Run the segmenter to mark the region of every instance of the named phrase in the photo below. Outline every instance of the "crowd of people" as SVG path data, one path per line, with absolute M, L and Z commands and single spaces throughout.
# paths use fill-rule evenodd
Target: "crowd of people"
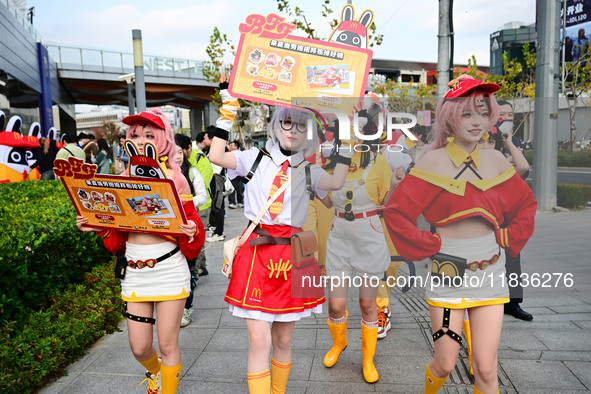
M 402 133 L 380 134 L 372 116 L 381 105 L 374 94 L 361 101 L 360 126 L 367 139 L 354 136 L 346 140 L 324 129 L 305 112 L 284 108 L 276 109 L 269 125 L 269 138 L 264 148 L 242 149 L 240 141 L 228 141 L 239 104 L 228 92 L 226 83 L 219 84 L 223 105 L 218 121 L 194 138 L 174 133 L 159 110 L 154 109 L 123 119 L 129 128 L 112 150 L 104 139 L 66 137 L 58 157 L 77 156 L 109 171 L 104 161 L 130 162 L 122 141 L 132 139 L 142 152 L 144 142 L 156 144 L 162 164 L 180 194 L 189 224 L 181 226 L 182 235 L 173 238 L 116 231 L 100 231 L 89 228 L 83 215 L 76 218 L 81 231 L 96 231 L 110 251 L 127 261 L 127 275 L 121 280 L 132 354 L 147 371 L 148 393 L 175 393 L 182 366 L 178 344 L 179 329 L 191 323 L 197 278 L 208 274 L 203 243 L 225 241 L 224 223 L 227 196 L 229 209 L 241 209 L 250 224 L 234 257 L 230 281 L 224 298 L 232 315 L 244 319 L 249 342 L 246 376 L 250 393 L 285 392 L 292 361 L 294 322 L 322 311 L 326 286 L 328 297 L 328 325 L 333 344 L 322 360 L 326 368 L 334 368 L 347 345 L 348 327 L 352 326 L 347 309 L 349 287 L 358 287 L 362 350 L 360 366 L 368 384 L 379 381 L 379 371 L 373 360 L 378 340 L 385 339 L 394 319 L 389 308 L 391 284 L 387 279 L 397 276 L 401 261 L 426 261 L 431 283 L 425 286 L 434 344 L 434 355 L 425 368 L 425 393 L 437 393 L 455 366 L 464 338 L 468 347 L 475 393 L 498 393 L 497 355 L 504 312 L 524 321 L 534 317 L 519 307 L 523 297 L 520 285 L 508 287 L 505 275 L 521 273 L 519 254 L 533 231 L 536 202 L 524 179 L 529 169 L 521 142 L 513 137 L 513 111 L 510 103 L 493 98 L 500 86 L 463 75 L 450 83 L 450 90 L 438 103 L 434 127 L 415 126 L 416 143 L 407 139 Z M 152 324 L 157 324 L 160 354 L 152 344 Z M 151 270 L 134 263 L 148 259 L 158 262 Z M 320 146 L 320 138 L 307 138 L 310 124 L 313 136 L 332 136 Z M 317 253 L 303 256 L 295 247 Z M 51 144 L 39 149 L 45 154 L 51 151 Z M 343 278 L 336 286 L 333 278 Z

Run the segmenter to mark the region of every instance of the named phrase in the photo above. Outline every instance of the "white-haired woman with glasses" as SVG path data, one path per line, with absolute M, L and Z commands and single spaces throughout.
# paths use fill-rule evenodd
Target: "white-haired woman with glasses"
M 308 180 L 300 166 L 310 165 L 304 159 L 304 155 L 311 155 L 317 147 L 316 122 L 309 123 L 310 115 L 293 109 L 281 108 L 276 111 L 269 126 L 270 136 L 265 149 L 225 152 L 225 147 L 239 103 L 230 96 L 225 88 L 228 84 L 220 84 L 222 98 L 224 102 L 209 155 L 211 162 L 227 168 L 230 177 L 243 176 L 249 180 L 245 187 L 244 200 L 244 214 L 251 222 L 262 209 L 268 200 L 287 178 L 298 171 L 291 184 L 267 211 L 253 233 L 239 250 L 234 260 L 231 279 L 225 298 L 233 315 L 244 318 L 248 332 L 249 346 L 247 369 L 248 386 L 251 393 L 269 393 L 272 385 L 274 392 L 285 392 L 291 364 L 291 345 L 295 321 L 315 313 L 321 312 L 324 295 L 320 282 L 320 270 L 316 264 L 312 273 L 320 287 L 313 289 L 295 289 L 302 284 L 292 282 L 293 265 L 289 263 L 292 258 L 290 241 L 293 234 L 300 232 L 306 220 L 309 198 L 308 191 L 314 192 L 321 198 L 325 198 L 328 190 L 336 190 L 342 187 L 351 158 L 341 157 L 333 175 L 328 175 L 319 165 L 311 165 Z M 313 139 L 306 138 L 309 124 L 314 128 Z M 303 291 L 312 290 L 298 298 L 293 297 L 295 291 Z M 272 345 L 273 349 L 271 367 L 269 371 L 269 357 Z
M 341 190 L 330 192 L 330 199 L 335 208 L 335 217 L 328 239 L 326 257 L 326 270 L 329 278 L 340 279 L 340 287 L 332 286 L 336 281 L 331 280 L 328 324 L 333 341 L 333 346 L 326 354 L 323 361 L 325 366 L 329 368 L 336 364 L 341 353 L 347 346 L 347 324 L 348 314 L 346 310 L 348 289 L 352 285 L 359 288 L 359 301 L 362 318 L 361 322 L 363 362 L 363 378 L 369 383 L 376 383 L 379 377 L 373 361 L 376 346 L 378 329 L 378 313 L 376 303 L 377 287 L 390 263 L 390 255 L 378 212 L 380 207 L 388 201 L 391 191 L 403 176 L 402 171 L 394 176 L 386 158 L 377 152 L 379 141 L 379 134 L 375 140 L 352 139 L 349 146 L 341 145 L 340 151 L 351 149 L 354 153 L 345 184 Z M 361 132 L 368 135 L 375 134 L 373 122 L 368 121 Z M 367 121 L 369 117 L 366 111 L 360 111 L 359 116 Z M 328 169 L 333 166 L 329 162 Z

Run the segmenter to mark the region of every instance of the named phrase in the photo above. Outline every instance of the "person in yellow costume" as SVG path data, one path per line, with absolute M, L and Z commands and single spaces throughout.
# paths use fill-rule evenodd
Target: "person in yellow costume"
M 388 200 L 398 178 L 392 176 L 392 171 L 386 159 L 375 151 L 371 151 L 368 147 L 375 147 L 375 141 L 363 141 L 354 139 L 346 143 L 350 146 L 341 146 L 337 149 L 354 149 L 354 153 L 345 184 L 341 190 L 330 192 L 330 199 L 335 208 L 335 215 L 327 244 L 326 269 L 330 282 L 329 316 L 328 324 L 333 342 L 333 346 L 324 357 L 324 365 L 329 368 L 336 364 L 341 353 L 347 346 L 347 326 L 348 314 L 346 310 L 348 287 L 352 285 L 359 288 L 359 302 L 361 310 L 362 354 L 363 377 L 370 384 L 378 381 L 379 375 L 373 361 L 377 339 L 378 325 L 378 313 L 375 300 L 379 282 L 390 263 L 390 256 L 378 214 L 379 207 Z M 370 131 L 364 128 L 364 133 L 369 135 Z

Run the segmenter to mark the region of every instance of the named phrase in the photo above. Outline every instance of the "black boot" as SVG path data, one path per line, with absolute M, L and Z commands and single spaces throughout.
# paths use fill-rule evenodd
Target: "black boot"
M 512 316 L 518 319 L 526 321 L 531 321 L 533 320 L 533 316 L 529 313 L 525 311 L 520 307 L 519 303 L 514 302 L 510 302 L 505 304 L 504 309 L 504 313 Z

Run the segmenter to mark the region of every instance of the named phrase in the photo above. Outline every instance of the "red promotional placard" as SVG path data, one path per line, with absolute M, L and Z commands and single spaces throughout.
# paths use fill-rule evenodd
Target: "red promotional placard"
M 187 223 L 185 214 L 173 180 L 96 174 L 96 165 L 86 164 L 80 159 L 71 157 L 67 160 L 59 159 L 54 162 L 54 172 L 61 180 L 78 214 L 88 219 L 87 226 L 93 228 L 118 230 L 132 232 L 175 235 L 182 233 L 178 225 Z
M 266 17 L 253 13 L 246 18 L 246 22 L 240 25 L 241 36 L 231 77 L 229 91 L 235 97 L 267 104 L 286 107 L 296 106 L 304 108 L 308 107 L 320 110 L 338 109 L 348 112 L 352 112 L 351 101 L 342 99 L 348 97 L 360 97 L 364 94 L 372 57 L 372 50 L 335 43 L 288 35 L 296 26 L 284 22 L 284 18 L 271 13 Z

